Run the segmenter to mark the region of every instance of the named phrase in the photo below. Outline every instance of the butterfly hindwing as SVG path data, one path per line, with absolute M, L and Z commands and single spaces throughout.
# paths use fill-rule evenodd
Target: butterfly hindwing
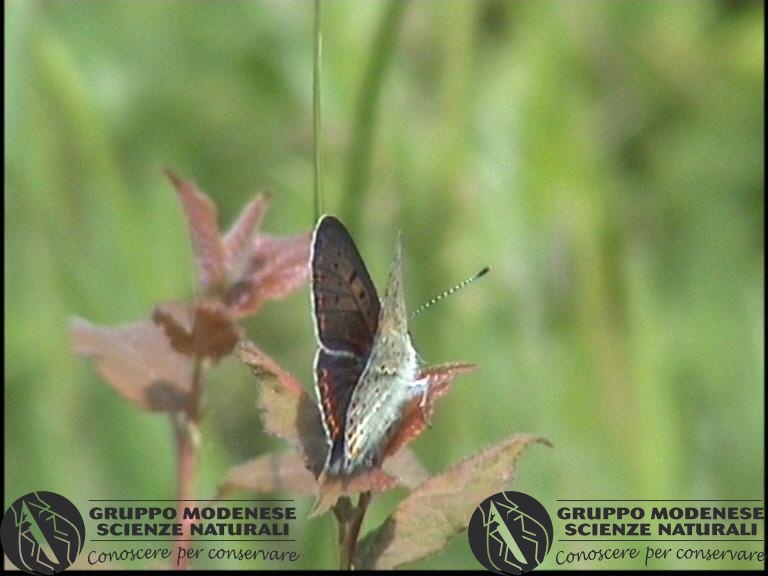
M 361 360 L 351 355 L 329 354 L 321 348 L 317 354 L 315 364 L 316 380 L 326 429 L 334 451 L 338 452 L 343 450 L 343 444 L 346 416 L 351 397 L 364 366 Z M 331 459 L 337 459 L 341 454 L 331 454 Z

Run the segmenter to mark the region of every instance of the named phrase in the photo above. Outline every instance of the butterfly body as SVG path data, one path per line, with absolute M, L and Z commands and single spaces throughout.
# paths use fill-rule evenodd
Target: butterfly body
M 319 347 L 315 362 L 316 381 L 323 419 L 330 446 L 323 473 L 332 476 L 350 476 L 380 464 L 403 416 L 403 412 L 417 398 L 426 397 L 428 381 L 418 378 L 420 363 L 408 331 L 402 279 L 401 249 L 399 237 L 390 272 L 384 299 L 379 301 L 375 288 L 348 232 L 336 218 L 327 215 L 318 222 L 313 241 L 311 264 L 312 272 L 312 294 Z

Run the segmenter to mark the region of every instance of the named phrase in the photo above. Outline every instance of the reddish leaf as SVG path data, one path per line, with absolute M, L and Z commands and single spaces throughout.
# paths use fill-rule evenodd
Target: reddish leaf
M 263 352 L 254 344 L 246 339 L 237 344 L 236 354 L 239 360 L 251 368 L 252 371 L 257 378 L 273 377 L 277 379 L 280 385 L 288 390 L 294 395 L 306 394 L 304 387 L 289 373 L 279 366 L 276 362 Z
M 454 378 L 459 375 L 473 371 L 477 366 L 473 364 L 456 362 L 424 367 L 419 374 L 419 378 L 428 378 L 430 382 L 430 393 L 433 399 L 443 396 L 448 390 Z
M 193 355 L 194 346 L 186 342 L 191 338 L 190 334 L 193 329 L 193 314 L 192 305 L 186 302 L 166 302 L 157 305 L 153 311 L 152 315 L 152 319 L 158 326 L 164 330 L 172 346 L 179 352 L 186 355 Z
M 245 491 L 267 493 L 288 492 L 306 494 L 314 494 L 317 486 L 314 476 L 306 467 L 301 457 L 295 452 L 270 454 L 256 458 L 230 469 L 219 487 L 219 497 L 225 497 L 233 492 L 241 490 Z
M 463 363 L 450 363 L 423 368 L 418 379 L 428 378 L 429 386 L 426 400 L 422 406 L 421 399 L 416 399 L 405 409 L 403 420 L 399 426 L 396 434 L 387 447 L 387 455 L 395 454 L 403 446 L 417 437 L 429 426 L 434 402 L 438 398 L 446 394 L 454 378 L 463 373 L 468 373 L 475 369 L 475 365 Z
M 201 301 L 194 304 L 170 302 L 158 305 L 153 313 L 153 320 L 164 329 L 174 349 L 181 353 L 189 356 L 216 360 L 231 353 L 242 334 L 242 328 L 236 323 L 231 314 L 225 306 L 216 302 L 207 302 Z
M 287 238 L 280 238 L 256 234 L 269 204 L 270 194 L 259 194 L 245 207 L 234 224 L 222 239 L 219 232 L 216 208 L 212 201 L 195 186 L 194 182 L 182 178 L 171 171 L 165 171 L 175 187 L 186 216 L 198 267 L 199 284 L 204 295 L 224 294 L 224 301 L 238 317 L 255 313 L 266 300 L 283 298 L 307 281 L 310 237 L 309 233 Z
M 309 266 L 309 246 L 311 242 L 311 236 L 309 232 L 286 237 L 278 237 L 262 234 L 255 238 L 251 245 L 243 275 L 247 276 L 257 272 L 292 265 L 302 264 L 307 267 Z
M 213 202 L 203 193 L 198 189 L 194 182 L 181 177 L 167 168 L 165 172 L 175 188 L 185 213 L 196 259 L 198 271 L 198 280 L 203 293 L 213 293 L 223 288 L 225 284 L 225 260 L 224 249 L 220 238 L 217 220 L 217 211 Z
M 328 511 L 337 501 L 341 497 L 369 491 L 376 493 L 382 492 L 393 488 L 399 484 L 398 479 L 380 469 L 376 468 L 358 474 L 352 477 L 328 477 L 322 473 L 318 479 L 318 496 L 310 517 L 316 517 Z
M 415 453 L 408 448 L 404 448 L 384 461 L 382 468 L 388 474 L 398 479 L 400 484 L 412 489 L 418 486 L 428 478 L 429 474 Z
M 245 206 L 238 218 L 226 234 L 222 240 L 228 271 L 230 278 L 243 276 L 240 269 L 248 255 L 250 246 L 256 231 L 260 226 L 271 199 L 271 193 L 261 193 Z
M 97 327 L 82 319 L 76 318 L 71 321 L 71 331 L 75 351 L 81 355 L 94 358 L 102 376 L 117 392 L 143 409 L 155 411 L 173 411 L 186 409 L 191 385 L 192 364 L 190 359 L 175 352 L 162 330 L 150 321 L 142 321 L 114 327 Z
M 283 298 L 294 291 L 307 281 L 309 273 L 309 247 L 311 240 L 309 233 L 285 238 L 260 235 L 252 242 L 242 275 L 228 290 L 225 300 L 233 312 L 239 316 L 243 316 L 255 313 L 266 300 Z
M 359 544 L 355 558 L 355 569 L 391 569 L 423 559 L 445 548 L 453 537 L 466 529 L 474 509 L 488 496 L 508 488 L 515 475 L 517 460 L 525 447 L 532 443 L 551 445 L 547 439 L 526 434 L 518 434 L 465 460 L 438 476 L 429 479 L 406 497 L 384 524 L 364 538 Z
M 307 467 L 316 477 L 322 468 L 327 448 L 324 429 L 316 402 L 310 398 L 303 386 L 292 376 L 250 342 L 244 341 L 239 344 L 236 351 L 238 358 L 249 367 L 260 380 L 259 401 L 260 415 L 265 431 L 289 441 L 300 451 Z

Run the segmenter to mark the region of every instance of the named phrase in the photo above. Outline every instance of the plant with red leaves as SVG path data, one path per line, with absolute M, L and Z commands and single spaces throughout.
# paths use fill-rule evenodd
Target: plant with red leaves
M 94 359 L 101 374 L 114 390 L 144 410 L 171 413 L 175 427 L 178 453 L 178 500 L 189 499 L 196 466 L 195 450 L 203 387 L 203 368 L 231 353 L 244 332 L 237 320 L 256 313 L 267 300 L 282 298 L 300 287 L 308 279 L 309 232 L 283 238 L 264 234 L 258 231 L 270 200 L 269 194 L 259 194 L 245 207 L 232 227 L 222 236 L 218 229 L 216 206 L 194 183 L 166 170 L 180 200 L 189 229 L 197 266 L 198 295 L 194 302 L 167 302 L 157 305 L 149 319 L 111 327 L 99 327 L 77 317 L 72 322 L 71 329 L 75 352 Z

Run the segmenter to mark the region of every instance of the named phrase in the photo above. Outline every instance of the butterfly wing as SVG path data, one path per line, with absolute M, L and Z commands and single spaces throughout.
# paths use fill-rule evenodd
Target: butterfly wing
M 352 238 L 341 222 L 333 216 L 323 216 L 318 223 L 313 238 L 311 253 L 311 286 L 315 325 L 319 346 L 315 362 L 315 376 L 325 427 L 332 444 L 331 459 L 343 449 L 345 418 L 350 398 L 367 361 L 378 325 L 380 309 L 378 294 Z
M 344 433 L 346 422 L 346 416 L 351 397 L 355 387 L 364 368 L 364 362 L 353 356 L 341 355 L 335 355 L 320 348 L 317 353 L 315 361 L 315 371 L 318 394 L 320 401 L 323 420 L 327 435 L 331 442 L 331 451 L 328 456 L 327 461 L 332 462 L 343 456 L 344 448 Z
M 311 255 L 311 274 L 314 315 L 319 343 L 326 350 L 334 352 L 346 352 L 365 357 L 369 353 L 378 324 L 380 305 L 377 293 L 353 240 L 341 222 L 333 216 L 324 216 L 317 225 L 313 239 Z
M 353 391 L 347 412 L 344 445 L 346 458 L 340 468 L 345 473 L 380 465 L 385 449 L 403 418 L 403 411 L 413 398 L 422 398 L 426 393 L 426 381 L 417 380 L 419 362 L 408 331 L 407 316 L 403 286 L 401 241 L 399 235 L 386 289 L 382 303 L 378 330 L 366 367 Z

